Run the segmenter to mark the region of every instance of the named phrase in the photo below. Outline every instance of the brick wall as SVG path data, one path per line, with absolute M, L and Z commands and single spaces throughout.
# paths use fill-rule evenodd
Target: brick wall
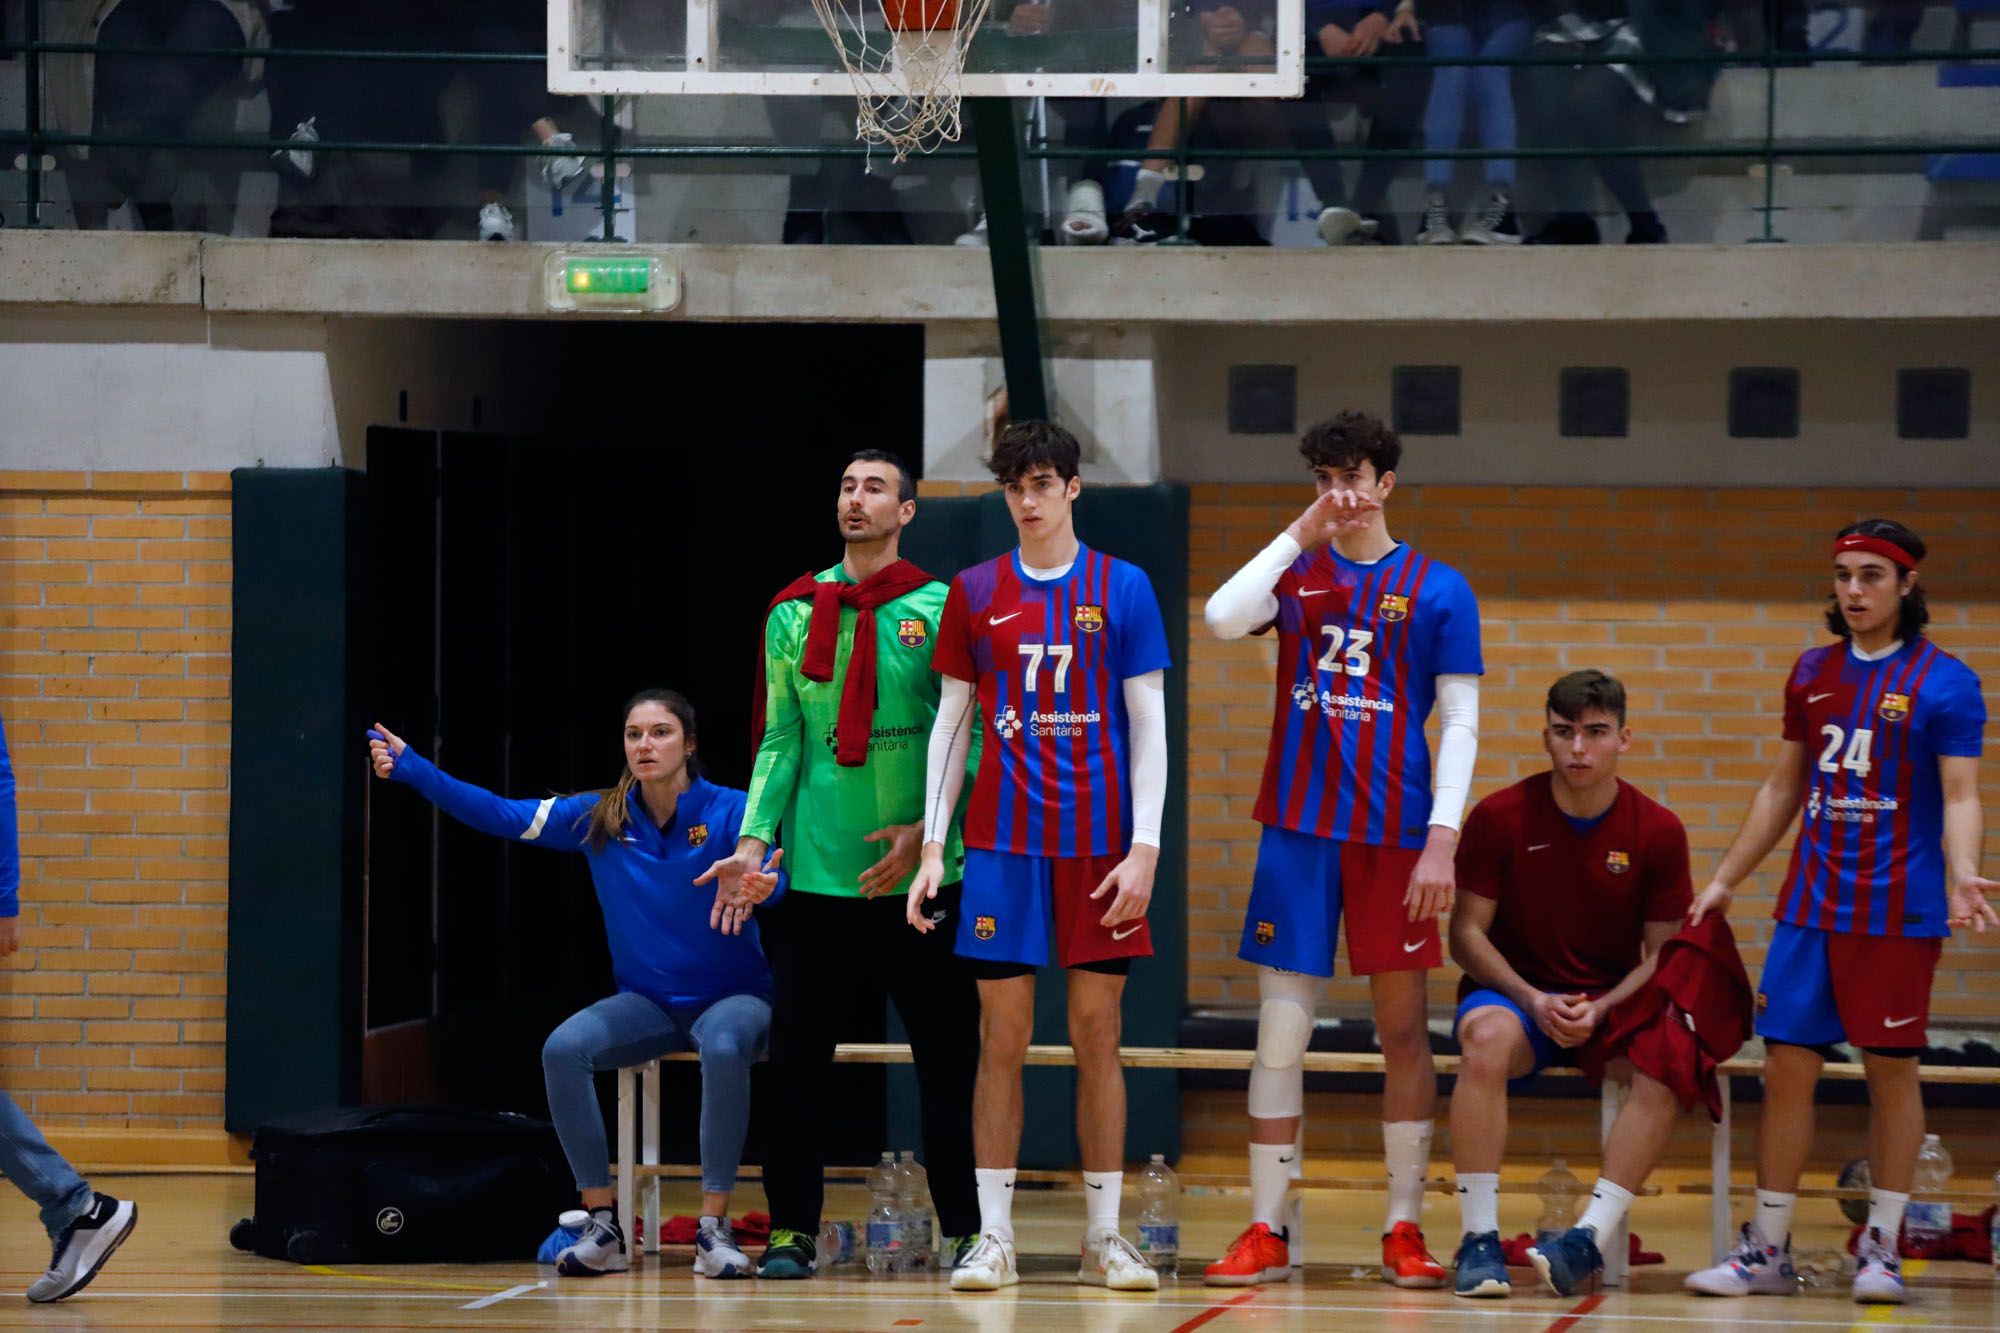
M 1826 639 L 1820 619 L 1831 535 L 1856 517 L 1886 514 L 1910 523 L 1931 545 L 1923 575 L 1932 595 L 1934 639 L 1982 674 L 1990 712 L 2000 716 L 2000 491 L 1857 491 L 1441 487 L 1399 488 L 1388 509 L 1392 533 L 1464 572 L 1481 600 L 1486 666 L 1475 799 L 1547 765 L 1538 738 L 1546 686 L 1563 671 L 1593 665 L 1626 682 L 1635 741 L 1620 773 L 1673 808 L 1689 828 L 1697 887 L 1724 850 L 1778 748 L 1781 682 L 1798 651 Z M 1190 1004 L 1254 1009 L 1253 970 L 1235 957 L 1259 829 L 1251 820 L 1271 717 L 1275 644 L 1260 639 L 1219 644 L 1201 621 L 1205 597 L 1311 499 L 1305 484 L 1195 486 L 1191 520 L 1190 787 Z M 2000 1027 L 2000 937 L 1957 936 L 1946 950 L 1935 990 L 1934 1014 Z M 1789 838 L 1741 893 L 1732 915 L 1754 971 L 1769 935 L 1771 895 L 1785 865 Z M 1343 957 L 1325 1012 L 1365 1013 L 1366 987 L 1346 977 Z M 1433 1017 L 1447 1016 L 1458 973 L 1447 965 L 1432 980 Z M 2000 824 L 2000 755 L 1984 765 L 1988 825 Z
M 45 1125 L 219 1128 L 222 1115 L 230 705 L 231 507 L 226 473 L 0 473 L 0 702 L 17 779 L 23 864 L 22 919 L 27 948 L 0 964 L 0 1081 Z

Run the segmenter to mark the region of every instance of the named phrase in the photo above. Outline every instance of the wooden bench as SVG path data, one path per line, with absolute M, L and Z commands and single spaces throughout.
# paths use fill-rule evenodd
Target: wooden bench
M 682 1171 L 659 1164 L 660 1061 L 699 1062 L 695 1053 L 677 1053 L 618 1071 L 618 1211 L 626 1236 L 631 1236 L 640 1182 L 644 1180 L 647 1253 L 658 1252 L 660 1178 Z M 1763 1061 L 1737 1058 L 1717 1068 L 1723 1114 L 1712 1130 L 1709 1180 L 1712 1261 L 1720 1262 L 1734 1241 L 1732 1198 L 1750 1189 L 1732 1187 L 1732 1079 L 1763 1075 Z M 1124 1068 L 1248 1072 L 1255 1056 L 1252 1049 L 1125 1047 L 1120 1051 Z M 1302 1058 L 1306 1073 L 1383 1074 L 1385 1058 L 1378 1053 L 1309 1052 Z M 911 1048 L 900 1043 L 844 1043 L 835 1048 L 837 1064 L 908 1064 Z M 1922 1081 L 1933 1084 L 2000 1085 L 2000 1068 L 1969 1066 L 1925 1066 Z M 1623 1283 L 1628 1248 L 1622 1226 L 1617 1236 L 1603 1238 L 1607 1285 Z M 1069 1066 L 1075 1061 L 1068 1045 L 1032 1045 L 1025 1061 L 1030 1066 Z M 1605 1082 L 1600 1103 L 1600 1131 L 1607 1137 L 1623 1100 L 1624 1086 Z M 1380 1189 L 1381 1181 L 1303 1178 L 1295 1182 L 1303 1189 Z M 1863 1064 L 1828 1062 L 1821 1077 L 1841 1081 L 1866 1080 Z M 1801 1198 L 1866 1198 L 1866 1191 L 1808 1186 L 1799 1190 Z M 1460 1057 L 1439 1054 L 1435 1059 L 1439 1074 L 1456 1074 Z M 1241 1186 L 1242 1177 L 1203 1177 L 1186 1182 Z M 1045 1174 L 1051 1179 L 1068 1179 L 1070 1173 L 1024 1173 L 1024 1180 Z M 1581 1071 L 1553 1066 L 1542 1073 L 1580 1075 Z M 1449 1193 L 1449 1182 L 1437 1181 L 1430 1188 Z M 1682 1192 L 1698 1192 L 1703 1187 L 1688 1183 Z M 859 1179 L 865 1167 L 852 1172 Z

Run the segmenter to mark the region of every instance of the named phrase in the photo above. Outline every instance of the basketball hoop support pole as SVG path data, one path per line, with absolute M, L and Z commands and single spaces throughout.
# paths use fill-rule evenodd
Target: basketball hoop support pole
M 964 108 L 975 142 L 988 229 L 988 247 L 1009 412 L 1011 418 L 1053 420 L 1055 406 L 1040 326 L 1039 225 L 1029 217 L 1024 187 L 1023 121 L 1017 101 L 1004 98 L 968 98 Z

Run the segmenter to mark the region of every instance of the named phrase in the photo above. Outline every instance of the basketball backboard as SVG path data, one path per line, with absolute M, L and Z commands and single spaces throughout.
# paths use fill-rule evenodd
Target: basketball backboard
M 841 96 L 857 91 L 809 0 L 549 0 L 549 87 L 559 94 Z M 1045 31 L 1028 33 L 1009 23 L 1000 4 L 969 45 L 961 90 L 967 97 L 1296 97 L 1303 85 L 1303 0 L 1277 0 L 1268 28 L 1276 54 L 1263 57 L 1205 55 L 1199 9 L 1187 0 L 1049 0 Z M 837 0 L 884 43 L 891 41 L 877 0 Z M 897 91 L 886 76 L 875 76 L 885 97 Z

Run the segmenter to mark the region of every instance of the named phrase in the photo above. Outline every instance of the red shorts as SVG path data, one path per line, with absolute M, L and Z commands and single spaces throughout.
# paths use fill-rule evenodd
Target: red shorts
M 1925 1046 L 1931 987 L 1943 944 L 1942 938 L 1881 937 L 1831 932 L 1779 922 L 1774 928 L 1757 997 L 1757 1033 L 1766 1039 L 1813 1047 L 1844 1041 L 1858 1047 L 1882 1049 L 1920 1049 Z
M 1101 921 L 1113 902 L 1112 892 L 1094 901 L 1090 896 L 1125 857 L 1118 855 L 1071 858 L 1050 858 L 967 848 L 962 905 L 955 951 L 961 956 L 988 962 L 1046 966 L 1050 933 L 1056 940 L 1056 962 L 1064 968 L 1115 959 L 1152 956 L 1149 922 L 1144 917 L 1107 928 Z

